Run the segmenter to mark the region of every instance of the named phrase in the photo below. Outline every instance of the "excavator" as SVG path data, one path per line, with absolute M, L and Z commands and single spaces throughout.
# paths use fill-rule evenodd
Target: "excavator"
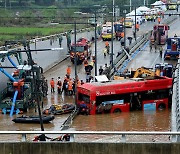
M 135 71 L 128 71 L 128 70 L 124 72 L 124 73 L 120 75 L 116 75 L 114 76 L 114 80 L 121 80 L 125 78 L 152 78 L 156 76 L 166 76 L 172 78 L 173 70 L 173 65 L 166 63 L 160 63 L 155 65 L 155 71 L 150 68 L 142 67 L 139 68 Z
M 154 77 L 156 73 L 153 71 L 149 69 L 151 68 L 142 67 L 140 68 L 138 68 L 134 73 L 133 78 L 141 78 L 150 77 Z

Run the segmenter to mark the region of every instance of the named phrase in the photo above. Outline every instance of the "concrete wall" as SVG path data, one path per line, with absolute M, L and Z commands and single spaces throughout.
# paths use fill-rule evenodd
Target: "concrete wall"
M 178 143 L 61 143 L 57 142 L 47 143 L 42 143 L 38 142 L 36 143 L 28 142 L 17 143 L 19 142 L 15 143 L 0 143 L 0 154 L 62 154 L 113 154 L 172 154 L 179 153 L 180 149 L 180 144 Z

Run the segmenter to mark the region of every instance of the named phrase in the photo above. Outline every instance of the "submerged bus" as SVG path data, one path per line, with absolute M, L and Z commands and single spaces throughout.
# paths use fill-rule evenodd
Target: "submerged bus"
M 148 79 L 136 78 L 121 80 L 115 80 L 106 82 L 102 82 L 86 83 L 82 85 L 77 88 L 77 101 L 78 107 L 82 106 L 86 106 L 88 114 L 92 115 L 100 113 L 127 112 L 131 110 L 145 110 L 149 107 L 154 110 L 159 109 L 167 109 L 170 105 L 171 100 L 172 78 L 162 77 L 156 76 L 152 79 Z
M 167 24 L 157 24 L 159 25 L 154 25 L 153 30 L 151 34 L 151 38 L 150 38 L 152 43 L 154 44 L 155 43 L 159 44 L 157 45 L 162 45 L 166 44 L 166 41 L 168 37 L 168 33 L 169 27 Z

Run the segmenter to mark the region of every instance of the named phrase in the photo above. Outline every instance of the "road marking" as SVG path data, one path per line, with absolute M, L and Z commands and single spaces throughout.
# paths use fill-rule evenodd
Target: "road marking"
M 155 66 L 155 63 L 159 57 L 159 53 L 158 55 L 154 61 L 151 66 L 151 68 Z

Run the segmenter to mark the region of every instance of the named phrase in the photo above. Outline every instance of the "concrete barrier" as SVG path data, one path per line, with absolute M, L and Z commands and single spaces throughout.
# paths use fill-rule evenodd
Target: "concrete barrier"
M 28 143 L 0 143 L 1 154 L 62 154 L 113 154 L 133 154 L 131 153 L 138 154 L 171 154 L 178 153 L 180 150 L 180 144 L 178 143 L 127 143 L 129 144 L 121 143 L 77 143 L 57 142 L 50 143 L 46 142 L 47 143 L 40 142 L 34 143 L 30 142 Z

